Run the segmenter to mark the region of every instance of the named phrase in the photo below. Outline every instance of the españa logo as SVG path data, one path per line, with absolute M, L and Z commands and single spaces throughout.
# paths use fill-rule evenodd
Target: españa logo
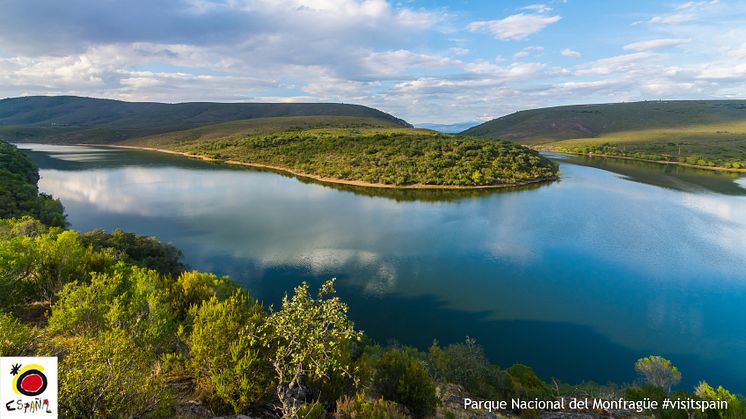
M 0 396 L 2 397 L 0 407 L 0 419 L 13 418 L 31 418 L 36 417 L 57 418 L 57 358 L 49 357 L 1 357 L 0 362 Z

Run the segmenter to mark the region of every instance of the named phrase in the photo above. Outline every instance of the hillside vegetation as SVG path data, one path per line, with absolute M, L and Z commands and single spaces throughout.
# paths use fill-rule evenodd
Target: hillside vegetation
M 546 149 L 585 154 L 601 154 L 736 170 L 746 167 L 746 101 L 666 101 L 568 106 L 523 111 L 490 121 L 465 131 L 461 134 L 488 138 L 499 138 Z
M 133 102 L 65 96 L 49 97 L 43 96 L 0 99 L 0 138 L 10 141 L 65 143 L 96 142 L 101 144 L 118 142 L 125 139 L 193 128 L 223 122 L 246 119 L 288 116 L 342 116 L 377 119 L 403 127 L 410 126 L 406 122 L 378 110 L 364 106 L 332 103 L 209 103 L 205 102 L 170 104 L 143 102 Z
M 590 383 L 572 386 L 554 380 L 550 385 L 521 363 L 504 369 L 492 364 L 474 339 L 441 347 L 436 341 L 427 351 L 409 347 L 376 345 L 347 316 L 348 306 L 335 295 L 333 280 L 325 282 L 316 294 L 303 282 L 275 308 L 265 306 L 229 278 L 185 269 L 178 250 L 151 237 L 116 231 L 111 234 L 98 230 L 84 234 L 38 221 L 32 210 L 0 215 L 0 356 L 53 356 L 59 359 L 59 414 L 66 418 L 200 418 L 231 414 L 249 414 L 253 417 L 314 418 L 363 418 L 496 417 L 483 407 L 464 408 L 464 399 L 485 400 L 538 399 L 558 403 L 562 398 L 595 396 L 607 400 L 637 401 L 688 398 L 711 407 L 720 399 L 729 404 L 720 410 L 700 411 L 697 406 L 679 410 L 654 408 L 588 409 L 584 413 L 621 417 L 640 415 L 673 418 L 745 417 L 744 397 L 701 381 L 692 393 L 674 389 L 683 375 L 670 361 L 657 356 L 639 359 L 633 368 L 642 377 L 638 383 L 621 388 L 613 384 L 601 386 Z M 0 141 L 0 161 L 35 190 L 34 166 L 13 147 Z M 496 413 L 536 418 L 540 413 L 534 407 L 510 407 Z M 0 186 L 7 187 L 8 178 L 0 178 Z
M 467 187 L 515 185 L 556 178 L 558 169 L 556 165 L 536 152 L 515 144 L 498 140 L 491 141 L 453 136 L 432 131 L 390 127 L 384 128 L 358 121 L 347 125 L 341 119 L 309 119 L 272 118 L 267 120 L 233 124 L 229 127 L 224 124 L 128 141 L 123 144 L 169 150 L 219 160 L 269 166 L 324 180 L 373 185 L 433 187 Z

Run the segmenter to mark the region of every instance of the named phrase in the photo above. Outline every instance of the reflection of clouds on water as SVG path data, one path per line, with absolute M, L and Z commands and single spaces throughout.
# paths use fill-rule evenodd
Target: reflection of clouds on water
M 699 217 L 692 217 L 687 228 L 697 233 L 701 238 L 715 247 L 707 256 L 713 270 L 720 270 L 726 274 L 733 275 L 733 279 L 743 279 L 743 264 L 739 267 L 732 264 L 732 260 L 740 260 L 746 262 L 746 248 L 744 244 L 746 236 L 746 198 L 738 197 L 725 197 L 717 195 L 701 194 L 683 194 L 681 201 L 684 207 L 700 215 Z

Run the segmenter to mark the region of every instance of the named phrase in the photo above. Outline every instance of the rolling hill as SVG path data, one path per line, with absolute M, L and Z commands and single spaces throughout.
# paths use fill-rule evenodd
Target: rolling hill
M 498 138 L 546 149 L 585 154 L 599 154 L 705 167 L 739 170 L 746 166 L 746 101 L 742 100 L 712 101 L 659 101 L 590 105 L 564 106 L 523 111 L 492 120 L 467 130 L 460 134 L 487 138 Z
M 0 138 L 11 141 L 31 141 L 65 143 L 92 142 L 101 143 L 115 143 L 126 139 L 194 128 L 201 126 L 231 121 L 257 118 L 315 116 L 341 116 L 380 120 L 401 127 L 411 127 L 408 123 L 391 115 L 375 109 L 359 105 L 331 103 L 213 103 L 203 102 L 170 104 L 146 102 L 130 102 L 69 96 L 35 96 L 0 100 Z

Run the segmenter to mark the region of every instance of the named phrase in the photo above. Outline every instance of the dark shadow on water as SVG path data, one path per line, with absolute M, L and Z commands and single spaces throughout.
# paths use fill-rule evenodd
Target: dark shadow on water
M 547 157 L 559 163 L 569 163 L 577 165 L 598 168 L 622 175 L 626 179 L 637 182 L 685 192 L 701 192 L 706 191 L 735 196 L 746 195 L 746 190 L 734 181 L 743 176 L 737 173 L 708 170 L 675 165 L 663 164 L 631 160 L 556 153 L 542 153 Z
M 690 390 L 701 380 L 721 384 L 732 390 L 746 389 L 746 377 L 742 377 L 690 355 L 672 353 L 642 352 L 630 349 L 611 341 L 601 332 L 587 326 L 561 321 L 553 322 L 518 319 L 508 320 L 492 320 L 487 312 L 469 312 L 448 308 L 444 302 L 433 296 L 404 297 L 395 295 L 373 296 L 364 293 L 359 286 L 350 284 L 345 277 L 339 277 L 336 287 L 341 298 L 349 304 L 349 314 L 359 328 L 376 341 L 383 344 L 396 342 L 426 350 L 436 338 L 442 346 L 463 341 L 468 336 L 476 339 L 484 348 L 491 361 L 504 368 L 516 363 L 522 363 L 532 367 L 545 381 L 555 377 L 563 382 L 575 384 L 585 381 L 623 384 L 635 382 L 634 364 L 637 359 L 651 355 L 660 355 L 672 360 L 684 374 L 679 388 Z M 305 270 L 294 267 L 276 267 L 263 274 L 272 281 L 260 281 L 249 288 L 267 304 L 278 305 L 283 294 L 305 279 L 315 290 L 327 277 L 312 276 Z

